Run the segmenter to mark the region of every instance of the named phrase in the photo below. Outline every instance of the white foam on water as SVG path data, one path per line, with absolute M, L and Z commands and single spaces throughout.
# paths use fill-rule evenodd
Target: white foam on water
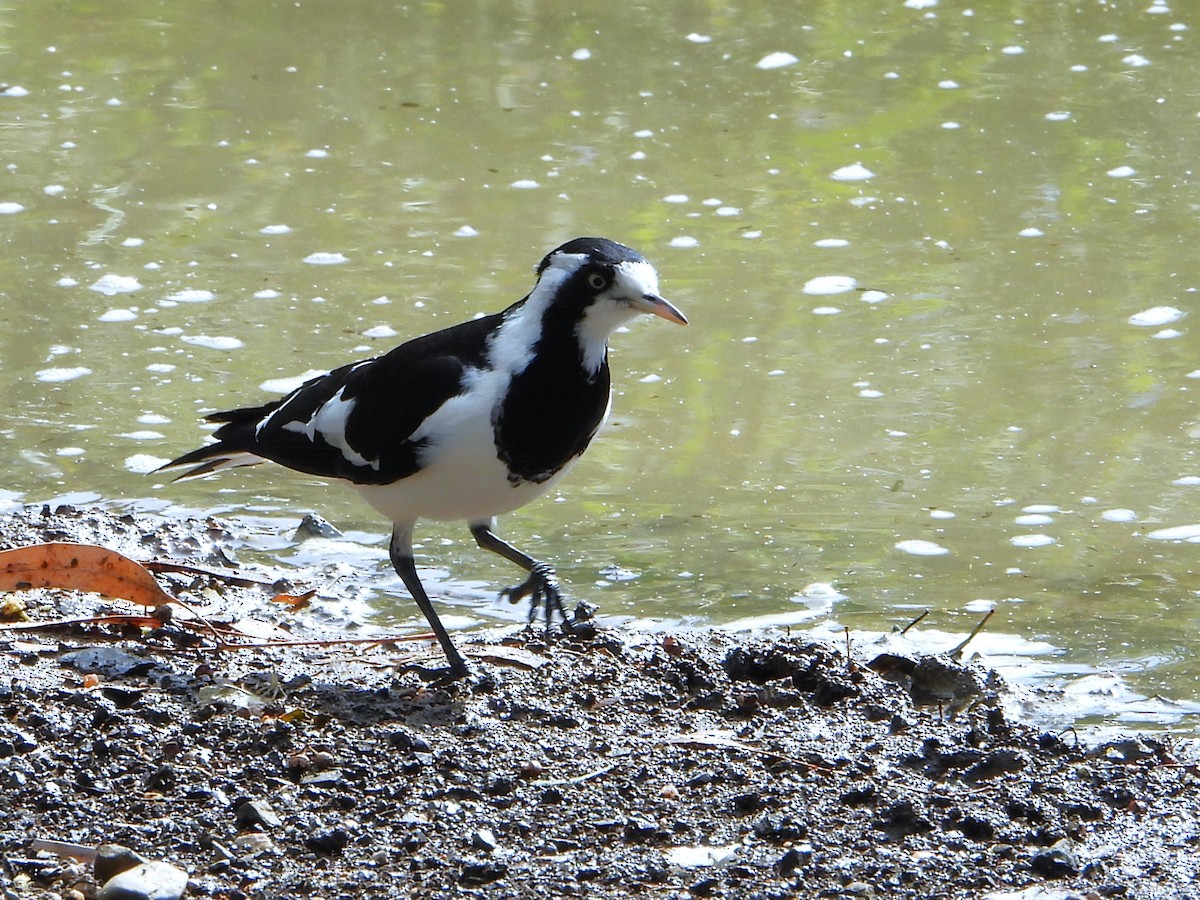
M 949 549 L 931 541 L 916 539 L 900 540 L 894 545 L 895 549 L 907 554 L 917 556 L 937 556 L 949 554 Z

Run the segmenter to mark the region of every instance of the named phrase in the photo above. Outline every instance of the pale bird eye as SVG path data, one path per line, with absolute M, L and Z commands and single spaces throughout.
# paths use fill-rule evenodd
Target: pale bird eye
M 608 282 L 604 276 L 598 273 L 593 273 L 588 276 L 588 284 L 595 290 L 602 290 L 607 286 Z

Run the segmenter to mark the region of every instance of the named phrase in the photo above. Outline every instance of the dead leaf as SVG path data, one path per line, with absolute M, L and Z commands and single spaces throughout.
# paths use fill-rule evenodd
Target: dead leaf
M 55 588 L 98 593 L 105 596 L 123 599 L 148 607 L 179 602 L 163 590 L 150 572 L 138 563 L 119 553 L 100 546 L 60 542 L 50 542 L 0 552 L 0 591 L 13 591 L 37 588 Z
M 316 590 L 312 589 L 301 594 L 294 594 L 280 593 L 275 595 L 271 598 L 272 602 L 283 603 L 295 609 L 303 609 L 310 605 L 311 598 L 316 595 Z

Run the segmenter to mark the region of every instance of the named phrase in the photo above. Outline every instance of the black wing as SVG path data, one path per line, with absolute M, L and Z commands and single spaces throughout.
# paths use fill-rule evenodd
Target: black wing
M 383 356 L 344 366 L 312 379 L 279 400 L 267 404 L 212 414 L 207 420 L 224 423 L 215 433 L 216 442 L 173 460 L 162 468 L 199 464 L 179 477 L 185 478 L 264 459 L 313 475 L 346 479 L 361 484 L 385 484 L 409 476 L 420 468 L 418 457 L 423 441 L 410 438 L 415 430 L 447 400 L 461 393 L 464 372 L 486 364 L 487 339 L 505 314 L 497 314 L 457 325 L 407 342 Z

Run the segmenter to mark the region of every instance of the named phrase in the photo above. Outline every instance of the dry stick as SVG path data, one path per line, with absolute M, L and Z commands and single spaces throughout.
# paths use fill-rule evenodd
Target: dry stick
M 433 640 L 436 636 L 431 632 L 410 635 L 352 639 L 348 638 L 335 639 L 285 640 L 250 643 L 226 643 L 214 649 L 223 650 L 265 649 L 269 648 L 315 646 L 359 645 L 381 644 L 386 645 L 408 642 L 425 641 Z
M 956 647 L 949 654 L 951 658 L 957 661 L 960 657 L 963 650 L 982 630 L 995 611 L 993 608 L 987 612 L 967 637 Z
M 269 590 L 273 589 L 273 583 L 189 565 L 156 560 L 140 564 L 151 572 L 171 572 L 204 576 L 223 581 L 235 587 L 259 588 Z M 204 623 L 209 624 L 204 616 L 181 601 L 177 597 L 173 600 Z M 308 599 L 318 592 L 314 589 L 295 596 L 299 599 Z
M 201 575 L 225 582 L 237 587 L 257 587 L 271 589 L 272 583 L 195 566 L 164 561 L 151 560 L 140 565 L 153 572 L 172 572 L 186 574 Z
M 557 779 L 539 779 L 529 783 L 535 786 L 544 787 L 581 784 L 602 776 L 620 768 L 622 764 L 618 763 L 574 777 Z
M 226 643 L 220 635 L 212 623 L 195 609 L 177 597 L 172 597 L 173 602 L 177 604 L 192 615 L 210 631 L 214 639 L 217 641 L 218 649 Z
M 109 625 L 120 626 L 132 626 L 140 628 L 160 628 L 164 623 L 152 616 L 120 614 L 56 620 L 47 622 L 21 623 L 0 625 L 0 631 L 27 632 L 49 631 L 66 628 Z M 197 622 L 185 621 L 177 623 L 189 631 L 207 631 L 216 642 L 215 650 L 232 649 L 242 646 L 225 640 L 217 627 L 197 614 Z M 239 633 L 233 630 L 226 630 L 226 634 L 231 635 Z
M 151 616 L 141 615 L 113 614 L 115 615 L 93 616 L 70 619 L 61 619 L 45 622 L 8 623 L 0 625 L 0 632 L 34 632 L 79 626 L 98 625 L 133 625 L 139 627 L 156 627 L 163 624 Z
M 201 619 L 203 626 L 212 633 L 217 642 L 214 650 L 221 651 L 283 647 L 379 644 L 384 645 L 433 639 L 434 635 L 430 632 L 409 635 L 360 638 L 262 641 L 254 642 L 233 642 L 223 639 L 221 634 L 213 624 Z M 49 622 L 21 623 L 0 625 L 0 632 L 7 631 L 33 632 L 62 628 L 93 625 L 134 625 L 138 627 L 158 626 L 162 624 L 150 616 L 126 615 L 110 615 L 68 619 L 61 619 Z M 194 623 L 185 621 L 177 623 L 192 630 L 197 630 Z M 230 637 L 242 633 L 228 628 L 224 633 Z M 187 648 L 191 650 L 202 650 L 206 648 Z
M 899 632 L 901 636 L 905 635 L 908 631 L 930 614 L 930 610 L 926 609 Z
M 72 858 L 85 863 L 93 863 L 98 854 L 95 848 L 75 843 L 39 838 L 32 841 L 29 849 L 34 852 L 44 852 L 53 854 L 60 857 Z
M 749 753 L 755 753 L 781 761 L 805 767 L 810 770 L 830 774 L 834 773 L 835 769 L 802 760 L 793 755 L 756 746 L 737 739 L 711 734 L 699 733 L 664 739 L 662 743 L 696 749 L 736 750 Z

